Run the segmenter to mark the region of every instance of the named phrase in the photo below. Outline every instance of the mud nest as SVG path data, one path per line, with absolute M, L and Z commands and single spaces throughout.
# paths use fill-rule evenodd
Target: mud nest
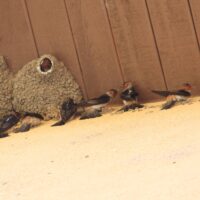
M 33 113 L 37 113 L 43 116 L 46 120 L 54 118 L 58 120 L 59 114 L 59 110 L 62 103 L 69 98 L 72 98 L 75 102 L 79 102 L 82 98 L 82 94 L 79 86 L 75 80 L 72 75 L 63 63 L 59 61 L 54 57 L 50 55 L 43 55 L 43 56 L 28 63 L 17 73 L 14 79 L 13 92 L 13 104 L 15 111 L 22 113 L 29 112 Z
M 11 113 L 12 111 L 12 75 L 9 70 L 7 64 L 6 64 L 4 59 L 3 56 L 0 56 L 0 118 L 1 118 L 6 115 Z

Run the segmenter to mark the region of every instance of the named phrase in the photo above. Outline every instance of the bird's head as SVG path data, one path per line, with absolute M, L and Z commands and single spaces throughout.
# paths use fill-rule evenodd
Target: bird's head
M 123 90 L 130 89 L 132 86 L 133 88 L 133 83 L 130 81 L 126 81 L 128 82 L 124 82 L 122 88 L 123 86 Z
M 183 85 L 183 89 L 187 91 L 191 91 L 192 89 L 192 88 L 191 84 L 187 83 L 184 83 Z
M 112 98 L 115 98 L 117 94 L 118 93 L 116 89 L 110 89 L 106 94 Z

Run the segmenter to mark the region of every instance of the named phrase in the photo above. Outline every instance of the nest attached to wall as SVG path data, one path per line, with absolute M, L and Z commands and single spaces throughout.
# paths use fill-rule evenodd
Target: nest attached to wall
M 12 75 L 9 70 L 7 65 L 3 57 L 4 56 L 0 56 L 0 119 L 4 116 L 12 113 Z
M 70 72 L 63 63 L 57 60 L 54 56 L 50 55 L 44 55 L 37 59 L 36 59 L 26 64 L 16 75 L 14 79 L 13 94 L 13 105 L 16 112 L 23 113 L 28 112 L 32 113 L 36 113 L 41 115 L 47 120 L 54 118 L 58 120 L 60 107 L 65 100 L 72 98 L 75 102 L 79 102 L 82 98 L 82 93 L 79 86 L 75 80 Z

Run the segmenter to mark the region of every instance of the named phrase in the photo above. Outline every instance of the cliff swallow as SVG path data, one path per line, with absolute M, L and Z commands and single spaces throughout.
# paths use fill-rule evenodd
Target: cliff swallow
M 174 91 L 159 91 L 153 90 L 152 92 L 159 95 L 167 98 L 166 102 L 162 107 L 161 109 L 163 110 L 164 109 L 169 109 L 175 105 L 177 101 L 178 102 L 187 100 L 187 98 L 191 96 L 191 94 L 192 86 L 188 83 L 184 83 L 182 88 L 178 90 Z
M 87 110 L 81 115 L 81 120 L 86 119 L 99 117 L 101 116 L 102 108 L 103 108 L 109 104 L 113 99 L 114 98 L 115 98 L 117 94 L 117 90 L 113 89 L 110 90 L 104 94 L 96 98 L 91 99 L 86 101 L 84 101 L 80 104 Z
M 40 125 L 42 122 L 43 118 L 40 114 L 32 113 L 25 113 L 22 120 L 21 120 L 20 124 L 18 128 L 15 128 L 13 132 L 15 133 L 24 132 L 28 132 L 30 129 Z
M 13 113 L 15 114 L 12 114 L 4 116 L 2 120 L 1 119 L 0 128 L 0 132 L 1 136 L 3 136 L 7 134 L 8 133 L 4 133 L 7 131 L 17 124 L 18 123 L 20 119 L 20 115 L 17 113 Z
M 62 105 L 60 111 L 60 119 L 61 117 L 60 121 L 59 121 L 53 125 L 51 126 L 61 126 L 63 125 L 69 120 L 76 114 L 78 105 L 74 103 L 73 99 L 69 98 L 71 99 L 69 99 L 65 102 Z
M 121 93 L 120 98 L 122 99 L 124 106 L 121 110 L 119 111 L 124 110 L 124 112 L 128 111 L 129 110 L 135 110 L 137 108 L 143 108 L 144 106 L 138 103 L 138 98 L 139 94 L 135 89 L 133 86 L 132 82 L 130 81 L 123 83 L 123 89 Z

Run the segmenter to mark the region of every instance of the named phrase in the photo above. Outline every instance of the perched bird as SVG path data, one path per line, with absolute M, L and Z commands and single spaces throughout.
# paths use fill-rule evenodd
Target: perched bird
M 59 121 L 53 125 L 51 126 L 61 126 L 63 125 L 69 120 L 76 114 L 78 105 L 74 103 L 73 99 L 70 98 L 62 104 L 60 111 L 60 119 L 61 117 L 60 121 Z
M 178 90 L 174 91 L 160 91 L 152 90 L 152 92 L 159 95 L 167 98 L 166 102 L 162 107 L 161 109 L 163 110 L 165 109 L 169 109 L 175 105 L 177 101 L 178 102 L 187 100 L 187 98 L 191 96 L 191 94 L 192 86 L 188 83 L 184 83 L 182 88 Z
M 16 113 L 15 113 L 13 114 L 12 114 L 4 116 L 0 123 L 0 135 L 3 137 L 7 135 L 7 133 L 6 132 L 18 123 L 20 119 L 20 114 Z
M 12 131 L 15 133 L 24 132 L 28 132 L 30 129 L 40 125 L 42 123 L 43 117 L 41 115 L 34 113 L 25 113 L 22 119 L 21 120 L 19 127 L 16 128 Z
M 110 90 L 104 94 L 96 98 L 91 99 L 81 102 L 81 104 L 80 105 L 84 107 L 86 111 L 82 114 L 80 119 L 82 120 L 85 119 L 100 117 L 101 116 L 102 108 L 103 108 L 109 104 L 116 96 L 118 92 L 114 89 L 112 89 Z
M 143 108 L 144 106 L 138 103 L 138 98 L 139 94 L 135 89 L 133 86 L 132 82 L 130 81 L 123 83 L 123 89 L 121 93 L 120 97 L 122 100 L 124 104 L 124 107 L 119 111 L 123 110 L 125 112 L 129 110 L 133 110 L 137 108 Z

